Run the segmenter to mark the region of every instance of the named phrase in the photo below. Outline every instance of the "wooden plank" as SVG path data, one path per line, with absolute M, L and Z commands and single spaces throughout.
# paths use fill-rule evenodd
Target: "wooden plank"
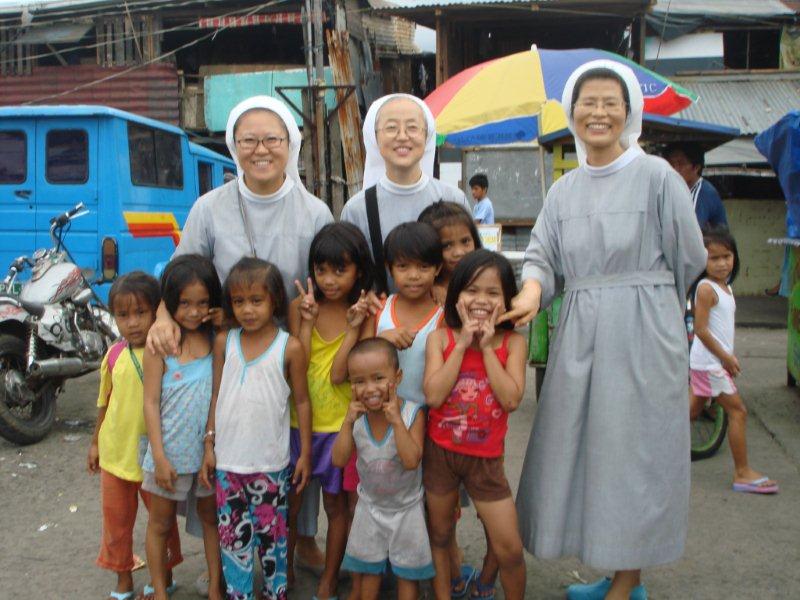
M 346 92 L 337 90 L 337 101 L 341 102 L 337 115 L 343 153 L 347 185 L 347 194 L 350 198 L 359 191 L 363 180 L 364 153 L 363 149 L 361 117 L 355 92 L 342 102 Z M 327 31 L 327 39 L 329 58 L 334 84 L 339 85 L 357 85 L 352 72 L 349 48 L 349 34 L 345 31 Z
M 439 8 L 436 11 L 436 86 L 441 85 L 448 77 L 449 71 L 448 71 L 449 23 Z
M 343 177 L 342 148 L 342 142 L 339 121 L 338 119 L 331 119 L 329 127 L 329 146 L 330 168 L 331 192 L 331 208 L 334 218 L 338 221 L 344 205 L 346 189 L 345 188 L 347 182 Z
M 302 131 L 302 137 L 301 156 L 303 165 L 305 185 L 307 190 L 313 193 L 315 188 L 315 171 L 313 161 L 313 150 L 314 146 L 312 138 L 311 128 L 304 124 Z M 302 97 L 302 106 L 304 114 L 309 114 L 313 102 L 309 100 L 309 94 L 303 92 Z

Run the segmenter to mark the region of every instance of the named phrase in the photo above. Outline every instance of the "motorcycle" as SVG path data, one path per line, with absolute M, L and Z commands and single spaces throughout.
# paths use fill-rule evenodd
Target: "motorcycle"
M 78 267 L 64 244 L 64 239 L 72 221 L 89 213 L 81 202 L 72 209 L 50 220 L 50 236 L 53 242 L 53 248 L 37 250 L 31 257 L 21 256 L 12 262 L 0 286 L 0 436 L 18 444 L 30 444 L 41 440 L 49 433 L 55 421 L 56 400 L 67 379 L 77 377 L 98 369 L 108 348 L 119 336 L 112 315 L 92 289 L 83 271 Z M 27 268 L 31 268 L 30 280 L 20 283 L 15 280 Z

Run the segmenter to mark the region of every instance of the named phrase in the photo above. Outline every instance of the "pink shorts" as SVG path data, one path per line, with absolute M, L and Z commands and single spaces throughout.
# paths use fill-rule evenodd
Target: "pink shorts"
M 347 492 L 355 492 L 360 481 L 356 466 L 357 454 L 356 450 L 354 449 L 349 461 L 343 470 L 343 474 L 342 489 Z
M 715 398 L 722 394 L 732 395 L 737 393 L 737 389 L 730 374 L 725 369 L 705 370 L 700 370 L 690 369 L 690 378 L 692 391 L 697 397 Z

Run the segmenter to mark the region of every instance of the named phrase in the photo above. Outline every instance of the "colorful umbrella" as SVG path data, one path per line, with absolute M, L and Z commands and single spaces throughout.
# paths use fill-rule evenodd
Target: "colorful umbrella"
M 685 108 L 697 99 L 696 95 L 665 78 L 625 58 L 610 52 L 594 49 L 554 50 L 538 49 L 534 46 L 531 50 L 496 59 L 468 68 L 447 80 L 425 99 L 436 119 L 437 143 L 447 143 L 457 146 L 512 143 L 535 140 L 540 132 L 547 133 L 566 127 L 566 116 L 560 105 L 561 95 L 567 79 L 574 69 L 587 62 L 598 59 L 610 59 L 630 66 L 637 75 L 645 100 L 645 113 L 670 115 Z

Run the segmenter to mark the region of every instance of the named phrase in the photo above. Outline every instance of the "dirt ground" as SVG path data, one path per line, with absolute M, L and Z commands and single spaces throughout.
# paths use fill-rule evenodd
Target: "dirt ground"
M 726 444 L 714 458 L 694 464 L 689 538 L 684 559 L 673 565 L 646 571 L 644 577 L 651 599 L 702 599 L 800 598 L 800 479 L 800 395 L 785 387 L 785 330 L 748 329 L 737 333 L 737 344 L 744 372 L 738 383 L 751 412 L 748 433 L 752 465 L 780 481 L 781 493 L 773 498 L 731 493 L 732 461 Z M 0 598 L 103 599 L 112 587 L 114 576 L 94 566 L 100 534 L 99 480 L 85 472 L 85 458 L 94 419 L 97 377 L 92 375 L 70 382 L 59 401 L 58 424 L 47 440 L 22 449 L 0 439 Z M 543 562 L 526 554 L 528 581 L 526 598 L 563 599 L 566 586 L 579 580 L 592 580 L 600 575 L 571 558 Z M 506 460 L 508 478 L 515 488 L 537 405 L 531 375 L 523 407 L 511 417 Z M 199 539 L 183 536 L 185 562 L 175 571 L 179 587 L 174 600 L 196 599 L 193 582 L 203 568 L 202 544 Z M 474 510 L 466 509 L 457 533 L 468 561 L 478 566 L 485 547 Z M 298 585 L 291 598 L 309 599 L 315 590 L 315 578 L 300 571 Z M 136 550 L 144 556 L 143 537 L 146 515 L 142 512 L 137 523 Z M 148 581 L 146 569 L 134 575 L 138 590 Z M 325 519 L 321 515 L 319 541 L 324 541 Z

